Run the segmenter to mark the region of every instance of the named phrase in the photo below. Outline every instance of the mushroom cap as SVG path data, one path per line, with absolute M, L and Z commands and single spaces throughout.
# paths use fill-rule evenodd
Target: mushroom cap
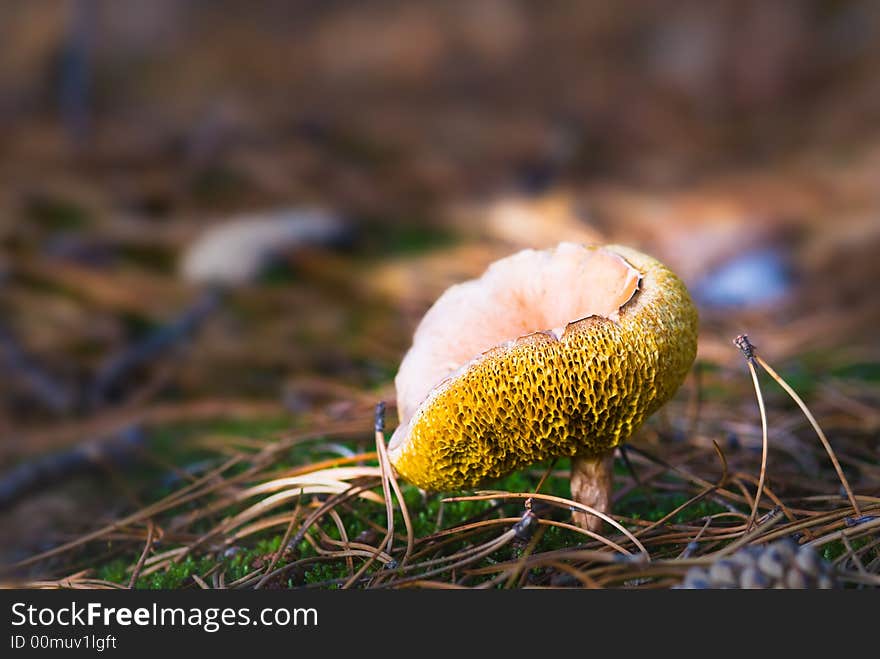
M 437 491 L 469 488 L 540 461 L 561 456 L 601 456 L 625 440 L 680 387 L 696 355 L 698 314 L 682 281 L 660 262 L 631 248 L 615 245 L 601 247 L 563 243 L 549 250 L 525 250 L 493 263 L 480 278 L 450 287 L 424 316 L 395 379 L 400 423 L 389 442 L 388 455 L 399 474 L 422 489 Z

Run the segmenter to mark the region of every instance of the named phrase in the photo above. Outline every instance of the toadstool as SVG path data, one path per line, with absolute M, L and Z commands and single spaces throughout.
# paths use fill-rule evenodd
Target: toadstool
M 698 314 L 682 281 L 662 263 L 633 249 L 617 245 L 597 246 L 563 243 L 548 250 L 524 250 L 493 263 L 481 277 L 448 288 L 423 317 L 395 378 L 399 423 L 389 443 L 388 455 L 399 475 L 428 492 L 471 488 L 540 461 L 566 456 L 572 461 L 571 487 L 573 499 L 603 513 L 609 511 L 613 451 L 679 388 L 696 356 Z M 594 531 L 601 527 L 601 518 L 576 511 L 575 522 Z

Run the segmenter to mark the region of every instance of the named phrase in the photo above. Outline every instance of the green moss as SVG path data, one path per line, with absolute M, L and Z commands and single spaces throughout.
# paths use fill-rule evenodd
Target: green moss
M 450 246 L 458 242 L 458 236 L 446 227 L 440 226 L 420 218 L 408 218 L 390 221 L 385 217 L 368 217 L 363 220 L 361 248 L 363 256 L 368 259 L 376 258 L 385 259 L 391 256 L 412 256 L 429 252 L 433 250 Z M 393 230 L 389 230 L 389 223 L 393 226 Z
M 275 554 L 280 546 L 283 535 L 277 534 L 258 540 L 251 548 L 241 548 L 219 557 L 211 554 L 200 556 L 188 556 L 184 560 L 158 572 L 139 578 L 136 585 L 137 589 L 173 589 L 186 585 L 192 578 L 192 574 L 203 575 L 220 563 L 219 571 L 224 572 L 227 583 L 241 578 L 253 572 L 255 562 L 260 559 L 265 560 Z M 96 574 L 97 578 L 121 584 L 128 584 L 131 574 L 131 570 L 139 557 L 134 555 L 116 558 L 97 568 Z M 305 542 L 301 550 L 315 553 Z M 285 564 L 286 560 L 282 559 L 276 564 L 280 567 Z
M 159 323 L 144 314 L 125 311 L 118 312 L 118 319 L 122 324 L 127 335 L 133 338 L 137 338 L 144 337 L 152 332 L 158 331 L 160 327 Z
M 88 211 L 75 202 L 62 198 L 43 195 L 36 195 L 28 201 L 25 211 L 27 219 L 38 223 L 48 230 L 83 230 L 88 224 L 90 219 Z
M 537 551 L 551 551 L 571 547 L 582 542 L 583 536 L 555 526 L 548 527 L 535 550 Z
M 841 541 L 836 540 L 822 546 L 821 556 L 824 560 L 833 561 L 842 555 L 847 550 Z
M 127 261 L 156 272 L 171 274 L 175 272 L 178 264 L 178 256 L 176 252 L 163 245 L 156 245 L 148 244 L 123 244 L 118 247 L 119 255 Z
M 651 498 L 642 492 L 636 490 L 631 492 L 620 501 L 616 509 L 620 514 L 637 519 L 651 521 L 658 521 L 688 501 L 691 497 L 682 493 L 653 492 Z M 671 522 L 678 524 L 704 518 L 710 515 L 727 511 L 727 509 L 713 501 L 703 499 L 682 510 L 673 517 Z
M 258 280 L 260 285 L 268 287 L 284 287 L 289 285 L 297 280 L 298 274 L 296 270 L 289 261 L 273 261 L 266 266 L 260 274 Z
M 116 583 L 128 583 L 130 576 L 126 571 L 133 563 L 129 559 L 117 558 L 97 568 L 95 576 L 99 579 Z
M 820 381 L 815 370 L 802 362 L 796 362 L 787 365 L 780 370 L 779 374 L 801 397 L 808 398 L 813 394 Z M 787 398 L 786 394 L 782 393 L 781 395 Z M 793 400 L 790 404 L 794 405 Z
M 350 577 L 344 561 L 332 562 L 327 562 L 317 562 L 313 564 L 305 571 L 303 579 L 305 584 L 317 584 L 325 582 L 331 582 Z M 339 586 L 334 583 L 328 583 L 327 588 L 334 589 Z
M 281 545 L 282 535 L 278 534 L 258 540 L 252 548 L 241 548 L 218 560 L 224 564 L 220 571 L 226 571 L 226 581 L 234 581 L 254 572 L 256 560 L 272 560 L 267 558 L 275 555 Z M 279 567 L 284 565 L 287 561 L 282 558 L 275 564 Z
M 836 540 L 822 546 L 821 551 L 821 557 L 828 561 L 833 561 L 848 553 L 848 550 L 842 541 Z M 853 551 L 857 551 L 874 540 L 871 537 L 854 538 L 850 542 Z M 867 553 L 867 555 L 862 557 L 862 563 L 869 562 L 880 554 L 880 548 L 875 547 Z
M 859 380 L 874 383 L 880 382 L 880 363 L 866 362 L 861 363 L 854 363 L 832 369 L 831 374 L 836 377 Z
M 193 574 L 203 574 L 209 571 L 215 564 L 214 560 L 209 557 L 194 558 L 188 555 L 183 561 L 171 565 L 165 570 L 156 572 L 138 580 L 137 587 L 155 590 L 177 589 L 192 579 Z

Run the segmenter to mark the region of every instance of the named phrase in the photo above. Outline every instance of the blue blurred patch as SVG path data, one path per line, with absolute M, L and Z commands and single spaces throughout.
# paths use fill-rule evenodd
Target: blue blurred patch
M 790 290 L 792 283 L 791 273 L 782 254 L 776 249 L 761 249 L 747 252 L 728 261 L 703 277 L 693 288 L 694 297 L 702 305 L 713 307 L 746 307 L 767 305 L 779 300 Z

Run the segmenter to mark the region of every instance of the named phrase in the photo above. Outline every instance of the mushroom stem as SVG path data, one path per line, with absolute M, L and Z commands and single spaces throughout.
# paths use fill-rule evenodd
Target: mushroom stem
M 605 513 L 610 511 L 612 483 L 613 451 L 599 456 L 585 457 L 573 457 L 571 468 L 571 491 L 573 500 Z M 576 525 L 594 532 L 601 531 L 603 520 L 597 516 L 581 511 L 574 511 L 573 520 Z

